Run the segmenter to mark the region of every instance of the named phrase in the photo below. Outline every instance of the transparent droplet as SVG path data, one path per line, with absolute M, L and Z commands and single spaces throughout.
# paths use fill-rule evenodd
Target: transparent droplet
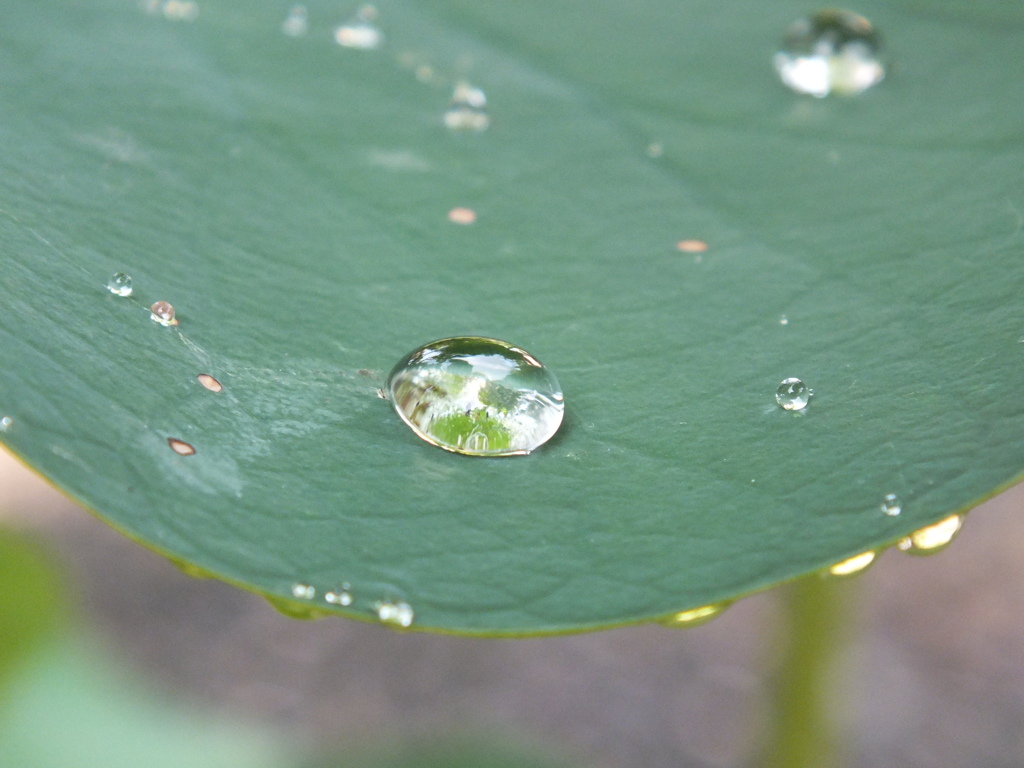
M 828 569 L 829 574 L 835 576 L 847 576 L 862 572 L 864 570 L 873 563 L 876 558 L 876 551 L 870 550 L 853 556 L 835 564 Z
M 646 149 L 646 153 L 649 158 L 654 159 L 660 158 L 664 153 L 664 145 L 660 142 L 651 142 Z
M 169 303 L 165 301 L 157 301 L 151 307 L 151 319 L 165 326 L 173 326 L 178 324 L 173 306 Z
M 723 602 L 699 607 L 680 612 L 660 622 L 663 626 L 674 628 L 690 628 L 700 626 L 710 621 L 722 613 L 731 603 Z
M 902 511 L 902 506 L 899 497 L 894 493 L 889 493 L 884 496 L 880 506 L 883 513 L 889 516 L 898 516 Z
M 486 96 L 482 90 L 465 82 L 458 82 L 454 89 L 449 106 L 444 115 L 444 123 L 449 129 L 457 131 L 482 131 L 489 127 L 490 119 L 486 108 L 487 104 Z
M 781 382 L 776 392 L 776 401 L 783 409 L 793 411 L 803 411 L 807 406 L 814 392 L 803 381 L 797 378 L 787 378 Z
M 301 583 L 297 583 L 292 586 L 292 594 L 295 598 L 308 600 L 314 598 L 316 593 L 315 587 Z
M 794 23 L 788 31 L 781 51 L 775 54 L 774 65 L 783 83 L 795 91 L 821 98 L 831 93 L 846 95 L 858 94 L 884 78 L 884 68 L 879 57 L 879 36 L 868 20 L 849 11 L 828 9 Z
M 779 324 L 783 326 L 784 326 L 788 325 L 789 321 L 786 315 L 781 315 L 779 319 Z
M 345 584 L 339 589 L 326 592 L 324 596 L 325 601 L 332 604 L 344 606 L 348 606 L 352 604 L 353 600 L 349 585 Z
M 184 441 L 174 438 L 168 438 L 167 441 L 172 450 L 176 453 L 182 456 L 190 456 L 196 454 L 196 449 L 190 444 Z
M 107 282 L 107 289 L 112 293 L 118 296 L 125 297 L 130 296 L 133 290 L 132 283 L 132 278 L 128 275 L 120 272 L 113 275 Z
M 377 613 L 379 620 L 383 623 L 404 628 L 411 626 L 414 619 L 414 612 L 411 606 L 405 602 L 401 602 L 381 601 L 376 604 Z
M 308 13 L 305 5 L 295 5 L 291 9 L 281 26 L 283 33 L 291 37 L 297 37 L 304 36 L 308 30 Z
M 383 42 L 384 37 L 382 32 L 376 24 L 377 10 L 373 5 L 363 5 L 350 20 L 335 30 L 335 39 L 338 44 L 344 47 L 361 50 L 371 50 L 379 48 Z
M 8 431 L 13 424 L 13 419 L 9 416 L 5 416 L 0 419 L 0 431 Z
M 558 429 L 563 417 L 563 396 L 555 376 L 530 354 L 505 342 L 481 337 L 455 337 L 432 342 L 409 353 L 392 370 L 388 379 L 388 388 L 393 406 L 403 420 L 422 440 L 450 451 L 475 456 L 503 456 L 527 454 L 548 441 Z
M 913 554 L 932 554 L 940 551 L 948 546 L 959 532 L 962 526 L 964 517 L 959 514 L 954 514 L 933 525 L 924 527 L 901 539 L 896 545 L 899 550 Z

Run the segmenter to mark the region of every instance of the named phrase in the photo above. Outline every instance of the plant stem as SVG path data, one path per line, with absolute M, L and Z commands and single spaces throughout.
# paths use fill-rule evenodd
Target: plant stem
M 764 768 L 839 768 L 844 763 L 836 733 L 835 714 L 837 682 L 838 665 L 845 647 L 844 596 L 851 584 L 811 575 L 788 586 L 783 596 L 784 632 L 789 634 L 777 674 L 769 742 L 763 758 L 758 764 Z

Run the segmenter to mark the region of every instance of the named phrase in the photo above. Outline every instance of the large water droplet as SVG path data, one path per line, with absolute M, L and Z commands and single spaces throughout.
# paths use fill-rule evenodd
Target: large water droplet
M 173 306 L 169 303 L 165 301 L 157 301 L 151 307 L 151 319 L 165 326 L 173 326 L 178 324 Z
M 414 618 L 414 612 L 411 606 L 405 602 L 380 601 L 376 605 L 379 620 L 383 623 L 399 627 L 406 628 L 412 625 Z
M 800 378 L 787 378 L 781 382 L 776 392 L 776 401 L 783 409 L 793 411 L 801 411 L 807 407 L 813 392 Z
M 282 24 L 282 32 L 291 37 L 299 37 L 305 35 L 308 30 L 308 13 L 306 7 L 300 4 L 292 7 Z
M 898 496 L 894 493 L 889 493 L 884 496 L 880 506 L 882 512 L 889 516 L 898 516 L 902 511 L 902 505 Z
M 132 278 L 128 275 L 120 272 L 113 275 L 107 282 L 107 289 L 112 293 L 118 296 L 125 297 L 130 296 L 133 290 L 132 283 Z
M 876 551 L 870 550 L 853 556 L 831 566 L 828 570 L 829 574 L 835 576 L 849 576 L 862 572 L 876 560 Z
M 849 11 L 828 9 L 794 23 L 788 31 L 782 49 L 774 56 L 774 64 L 783 83 L 795 91 L 821 98 L 831 93 L 848 95 L 860 93 L 884 78 L 884 68 L 879 58 L 879 42 L 877 33 L 868 20 Z
M 382 31 L 376 26 L 377 10 L 373 5 L 363 5 L 350 20 L 335 30 L 335 40 L 340 46 L 361 50 L 371 50 L 379 48 L 384 38 Z
M 449 106 L 444 115 L 444 123 L 449 129 L 459 131 L 474 131 L 479 132 L 485 130 L 490 125 L 490 119 L 486 108 L 487 102 L 485 93 L 481 89 L 464 82 L 459 82 L 454 89 Z
M 564 409 L 562 392 L 554 375 L 530 354 L 505 342 L 481 337 L 455 337 L 432 342 L 409 353 L 390 371 L 388 386 L 392 404 L 405 423 L 423 440 L 452 452 L 480 456 L 503 456 L 527 454 L 548 441 L 560 427 Z
M 680 612 L 659 622 L 664 626 L 672 628 L 690 628 L 700 626 L 710 621 L 722 613 L 732 603 L 728 602 L 723 602 L 699 607 Z
M 953 540 L 961 529 L 963 521 L 963 516 L 959 514 L 954 514 L 932 525 L 924 527 L 901 539 L 897 544 L 897 548 L 905 552 L 919 555 L 936 553 L 947 547 Z

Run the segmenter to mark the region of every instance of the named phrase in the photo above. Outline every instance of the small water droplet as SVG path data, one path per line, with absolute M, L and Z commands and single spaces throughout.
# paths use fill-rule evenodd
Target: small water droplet
M 281 28 L 283 33 L 291 37 L 297 37 L 304 36 L 308 30 L 308 13 L 306 7 L 300 4 L 292 7 L 282 24 Z
M 450 210 L 448 214 L 449 221 L 456 224 L 465 225 L 473 224 L 476 220 L 476 213 L 471 209 L 463 207 L 458 207 Z
M 406 355 L 392 370 L 388 379 L 388 389 L 393 406 L 405 423 L 423 440 L 446 450 L 467 455 L 486 456 L 506 456 L 527 454 L 547 442 L 560 427 L 564 408 L 562 392 L 555 376 L 530 354 L 505 342 L 481 337 L 455 337 L 429 343 Z
M 936 553 L 947 547 L 953 540 L 961 529 L 964 517 L 960 514 L 954 514 L 932 525 L 924 527 L 901 539 L 897 544 L 897 548 L 905 552 L 919 555 Z
M 145 7 L 148 12 L 155 15 L 160 14 L 170 20 L 192 22 L 199 16 L 199 5 L 192 0 L 167 0 L 163 3 L 158 0 L 147 0 Z
M 664 148 L 662 142 L 651 142 L 646 149 L 646 153 L 649 158 L 654 159 L 660 158 L 664 153 Z
M 889 493 L 884 496 L 880 506 L 882 512 L 889 516 L 898 516 L 902 511 L 902 506 L 899 497 L 894 493 Z
M 449 106 L 444 115 L 444 123 L 449 129 L 457 131 L 471 131 L 480 132 L 489 127 L 490 119 L 486 108 L 487 102 L 485 93 L 481 89 L 464 82 L 458 82 L 454 89 Z
M 883 79 L 884 69 L 879 57 L 879 41 L 877 33 L 868 20 L 849 11 L 829 9 L 795 22 L 788 31 L 781 51 L 775 54 L 774 65 L 783 83 L 796 92 L 821 98 L 829 94 L 853 95 L 860 93 Z
M 127 297 L 131 295 L 133 290 L 132 283 L 132 278 L 128 275 L 120 272 L 113 275 L 108 281 L 106 286 L 109 291 L 115 295 L 123 297 Z
M 167 441 L 172 450 L 176 453 L 183 456 L 190 456 L 196 454 L 196 449 L 191 444 L 175 438 L 167 438 Z
M 431 83 L 436 75 L 432 66 L 425 64 L 421 64 L 415 68 L 415 75 L 418 81 L 425 83 Z
M 215 378 L 208 374 L 202 373 L 197 375 L 197 379 L 202 386 L 211 391 L 216 392 L 221 392 L 223 388 L 222 384 Z
M 704 241 L 693 239 L 685 239 L 677 242 L 676 247 L 680 252 L 691 253 L 702 253 L 708 250 L 708 244 Z
M 789 321 L 786 315 L 781 315 L 779 319 L 779 324 L 783 326 L 784 326 L 788 325 Z
M 722 602 L 691 609 L 677 613 L 670 617 L 659 622 L 664 626 L 674 628 L 690 628 L 700 626 L 710 621 L 722 613 L 732 603 Z
M 13 419 L 9 416 L 5 416 L 0 419 L 0 431 L 7 432 L 13 424 Z
M 291 590 L 292 594 L 295 598 L 308 600 L 314 598 L 316 593 L 315 587 L 301 583 L 297 583 L 293 585 Z
M 335 30 L 335 39 L 338 44 L 344 47 L 360 50 L 373 50 L 378 48 L 383 44 L 384 36 L 380 28 L 376 25 L 377 11 L 373 5 L 363 5 L 350 20 Z
M 350 606 L 353 602 L 353 597 L 350 591 L 350 586 L 346 584 L 339 589 L 326 592 L 324 596 L 325 601 L 332 604 L 344 606 Z
M 847 576 L 862 572 L 864 570 L 873 563 L 876 557 L 876 551 L 870 550 L 853 556 L 835 564 L 828 569 L 829 574 L 835 576 Z
M 405 602 L 380 601 L 375 605 L 379 620 L 383 623 L 404 628 L 411 626 L 414 619 L 414 612 L 411 606 Z
M 165 326 L 173 326 L 179 324 L 175 316 L 175 311 L 172 305 L 165 301 L 158 301 L 151 305 L 151 319 Z
M 800 378 L 787 378 L 781 382 L 776 391 L 776 401 L 783 409 L 793 411 L 801 411 L 805 409 L 814 393 Z

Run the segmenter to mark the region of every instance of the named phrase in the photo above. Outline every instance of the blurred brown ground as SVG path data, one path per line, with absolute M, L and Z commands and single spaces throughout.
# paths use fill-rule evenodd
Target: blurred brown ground
M 639 627 L 574 637 L 511 641 L 396 634 L 377 626 L 341 620 L 302 622 L 283 618 L 258 597 L 216 582 L 193 579 L 85 513 L 8 456 L 0 452 L 0 522 L 35 530 L 65 561 L 73 596 L 86 623 L 142 678 L 159 681 L 185 697 L 270 723 L 297 737 L 330 745 L 407 732 L 498 731 L 549 744 L 595 768 L 717 766 L 733 768 L 749 761 L 765 723 L 779 627 L 773 619 L 779 598 L 773 592 L 744 600 L 704 627 L 688 630 Z M 1024 487 L 1020 485 L 975 510 L 950 550 L 924 559 L 888 551 L 867 573 L 849 582 L 851 651 L 836 689 L 836 716 L 849 744 L 850 768 L 1007 768 L 1024 765 Z

